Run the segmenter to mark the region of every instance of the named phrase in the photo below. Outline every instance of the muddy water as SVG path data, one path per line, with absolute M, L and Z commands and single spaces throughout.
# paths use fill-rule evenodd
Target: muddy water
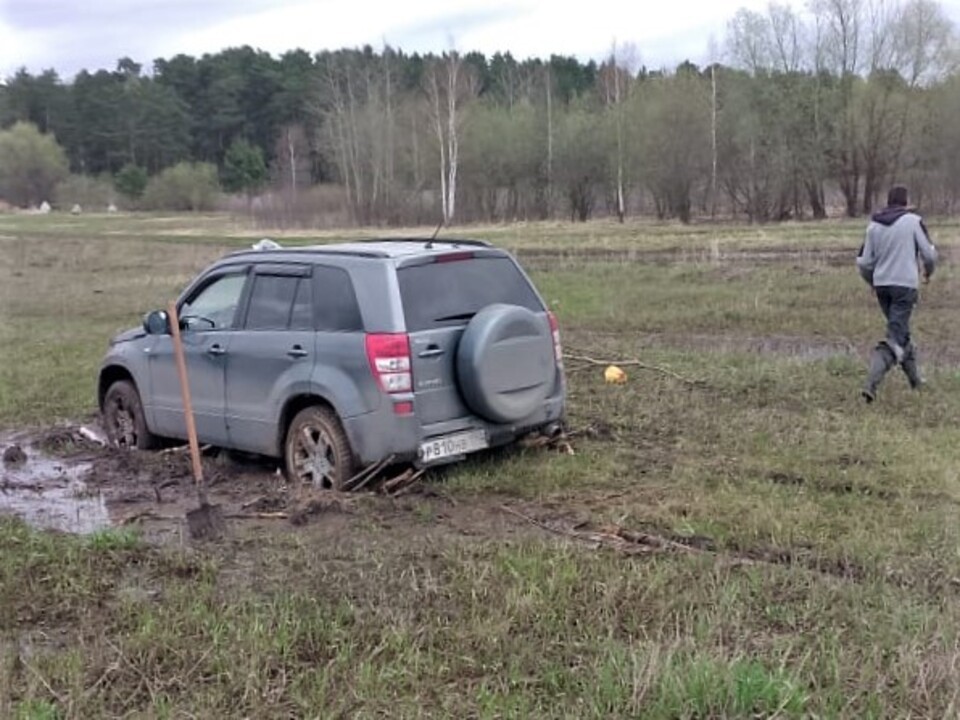
M 109 527 L 111 522 L 104 496 L 99 491 L 90 489 L 83 479 L 90 470 L 90 463 L 81 461 L 66 462 L 47 456 L 32 444 L 21 445 L 28 458 L 24 463 L 4 463 L 0 468 L 0 514 L 17 516 L 35 527 L 85 534 Z M 0 448 L 13 443 L 0 441 Z

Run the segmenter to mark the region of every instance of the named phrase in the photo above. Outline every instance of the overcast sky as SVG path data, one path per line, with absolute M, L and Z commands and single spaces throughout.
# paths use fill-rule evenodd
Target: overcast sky
M 114 68 L 118 57 L 129 56 L 149 68 L 154 59 L 182 53 L 198 55 L 244 44 L 276 53 L 299 47 L 311 52 L 369 43 L 377 47 L 386 42 L 405 51 L 480 50 L 486 53 L 509 50 L 518 58 L 570 53 L 581 58 L 600 58 L 614 42 L 636 44 L 642 64 L 652 67 L 671 66 L 685 59 L 704 62 L 711 37 L 722 40 L 726 23 L 739 7 L 766 8 L 766 0 L 395 0 L 85 0 L 0 0 L 0 76 L 7 76 L 22 65 L 33 71 L 52 67 L 68 78 L 80 69 Z M 942 2 L 954 20 L 960 18 L 960 0 Z

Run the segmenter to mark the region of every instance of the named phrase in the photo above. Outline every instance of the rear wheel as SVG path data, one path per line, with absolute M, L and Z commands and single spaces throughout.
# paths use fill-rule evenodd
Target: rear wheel
M 299 412 L 289 426 L 285 440 L 284 457 L 288 480 L 319 489 L 331 488 L 339 490 L 356 473 L 357 463 L 342 425 L 334 412 L 326 407 L 313 406 Z
M 148 429 L 138 391 L 132 382 L 125 380 L 113 382 L 105 396 L 102 416 L 104 429 L 111 444 L 119 449 L 131 449 L 148 450 L 156 447 L 159 439 Z

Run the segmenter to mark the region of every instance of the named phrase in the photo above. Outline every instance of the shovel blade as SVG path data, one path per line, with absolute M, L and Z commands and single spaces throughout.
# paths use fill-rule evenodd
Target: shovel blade
M 186 517 L 191 538 L 195 540 L 212 540 L 219 539 L 225 532 L 225 520 L 221 506 L 204 503 L 196 508 L 187 512 Z

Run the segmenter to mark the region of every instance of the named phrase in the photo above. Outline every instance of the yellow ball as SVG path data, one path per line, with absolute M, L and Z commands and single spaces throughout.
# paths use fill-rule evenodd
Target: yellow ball
M 627 375 L 621 368 L 613 365 L 607 367 L 604 373 L 605 382 L 612 384 L 624 384 L 627 380 Z

